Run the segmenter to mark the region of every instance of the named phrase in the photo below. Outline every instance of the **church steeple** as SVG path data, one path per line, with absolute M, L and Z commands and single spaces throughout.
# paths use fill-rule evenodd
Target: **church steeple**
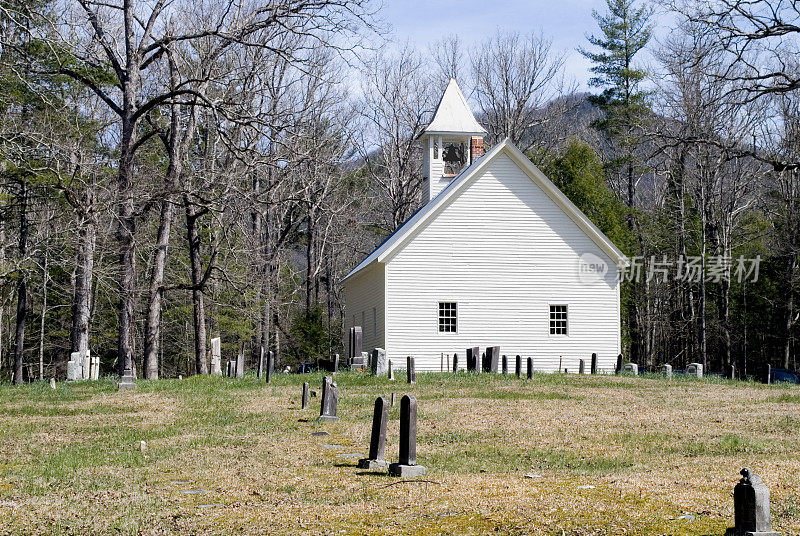
M 423 202 L 426 203 L 435 197 L 456 176 L 475 159 L 483 155 L 483 137 L 487 132 L 476 120 L 470 109 L 464 96 L 455 80 L 451 79 L 436 109 L 433 118 L 420 137 L 423 147 L 423 162 L 422 175 L 424 180 L 423 191 Z

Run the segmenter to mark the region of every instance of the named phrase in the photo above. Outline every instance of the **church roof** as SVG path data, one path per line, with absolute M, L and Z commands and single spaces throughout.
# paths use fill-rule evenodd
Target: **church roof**
M 488 132 L 478 123 L 468 105 L 466 100 L 457 83 L 454 79 L 450 79 L 449 83 L 437 107 L 432 120 L 425 130 L 425 134 L 466 134 L 480 136 L 484 135 Z
M 397 248 L 402 248 L 430 218 L 435 217 L 444 207 L 449 199 L 455 196 L 470 183 L 470 178 L 475 176 L 491 162 L 498 154 L 505 152 L 612 260 L 620 265 L 629 265 L 629 260 L 603 232 L 576 206 L 507 138 L 482 156 L 476 159 L 454 179 L 435 197 L 416 212 L 381 243 L 377 248 L 346 275 L 341 281 L 348 279 L 374 262 L 386 262 Z

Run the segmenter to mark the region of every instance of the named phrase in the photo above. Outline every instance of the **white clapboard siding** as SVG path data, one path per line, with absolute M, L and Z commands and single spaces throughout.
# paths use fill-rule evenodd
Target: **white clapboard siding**
M 598 353 L 600 370 L 612 371 L 620 348 L 620 324 L 618 272 L 614 262 L 507 154 L 500 152 L 433 217 L 386 261 L 385 270 L 378 261 L 346 281 L 348 322 L 364 308 L 376 304 L 386 309 L 386 341 L 381 329 L 377 339 L 365 328 L 365 348 L 375 346 L 374 340 L 384 342 L 389 358 L 402 367 L 408 354 L 415 356 L 419 371 L 439 371 L 441 353 L 458 353 L 460 365 L 464 367 L 466 347 L 500 345 L 500 353 L 508 356 L 511 371 L 517 353 L 524 358 L 533 357 L 535 370 L 554 371 L 559 365 L 577 373 L 579 359 L 584 358 L 588 369 L 592 352 Z M 588 251 L 605 260 L 610 267 L 604 279 L 588 285 L 578 279 L 578 258 Z M 458 303 L 458 333 L 438 333 L 438 304 L 441 300 Z M 549 335 L 549 304 L 568 305 L 568 336 Z
M 362 351 L 370 352 L 374 348 L 385 348 L 385 293 L 384 264 L 375 262 L 365 268 L 344 282 L 344 299 L 346 304 L 345 333 L 345 338 L 344 342 L 345 352 L 349 352 L 347 337 L 350 327 L 361 325 L 363 331 Z M 375 314 L 375 322 L 373 322 L 373 310 Z M 362 315 L 365 321 L 362 326 Z

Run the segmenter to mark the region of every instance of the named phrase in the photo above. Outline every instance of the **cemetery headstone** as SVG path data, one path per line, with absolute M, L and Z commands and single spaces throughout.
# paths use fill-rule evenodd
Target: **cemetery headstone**
M 527 379 L 532 379 L 533 377 L 534 372 L 533 367 L 533 360 L 530 356 L 527 359 Z
M 594 375 L 597 374 L 597 354 L 592 352 L 590 370 L 590 374 Z
M 265 371 L 266 383 L 270 383 L 272 374 L 274 370 L 275 356 L 274 351 L 270 350 L 267 354 L 267 361 Z
M 388 360 L 387 368 L 388 370 L 388 378 L 391 382 L 395 380 L 393 364 L 391 360 Z
M 388 462 L 384 459 L 385 453 L 387 422 L 388 424 L 388 401 L 383 397 L 378 397 L 375 402 L 374 409 L 369 454 L 367 458 L 359 460 L 358 467 L 371 470 L 384 469 L 388 466 Z
M 484 363 L 484 369 L 486 372 L 499 373 L 500 346 L 494 346 L 492 347 L 487 347 L 486 352 L 486 357 Z
M 622 372 L 623 366 L 623 357 L 620 353 L 617 357 L 617 361 L 615 369 L 615 373 L 618 374 Z
M 396 394 L 393 392 L 392 392 L 390 397 L 390 401 L 391 407 L 393 407 L 395 406 L 395 402 Z
M 125 368 L 124 372 L 120 382 L 118 386 L 118 391 L 129 390 L 136 390 L 136 384 L 134 383 L 133 372 L 131 368 Z
M 353 358 L 358 358 L 362 356 L 362 345 L 363 335 L 361 326 L 356 326 L 351 329 L 350 352 L 349 356 L 351 361 L 350 363 L 351 367 Z M 361 363 L 364 365 L 367 363 Z
M 502 360 L 501 358 L 502 364 L 502 372 L 503 376 L 508 374 L 508 362 L 507 357 L 506 355 L 502 355 Z
M 372 350 L 371 371 L 374 376 L 382 376 L 386 374 L 388 370 L 388 363 L 386 350 L 381 348 L 376 348 Z
M 623 373 L 631 374 L 635 376 L 639 375 L 638 374 L 638 365 L 634 363 L 627 363 L 623 365 L 622 370 Z
M 703 365 L 699 363 L 691 363 L 687 365 L 686 374 L 690 376 L 694 376 L 698 378 L 703 378 Z
M 579 374 L 582 375 L 585 373 L 585 362 L 583 359 L 579 359 Z
M 749 468 L 743 468 L 740 473 L 742 477 L 734 489 L 734 526 L 726 531 L 726 536 L 781 536 L 778 532 L 772 530 L 771 525 L 770 502 L 770 492 L 759 476 L 751 472 Z
M 664 364 L 661 368 L 661 372 L 665 375 L 667 379 L 671 379 L 672 377 L 672 366 L 668 364 Z
M 475 352 L 476 348 L 466 348 L 466 361 L 467 371 L 471 372 L 475 372 L 477 368 L 477 353 Z
M 211 373 L 215 375 L 222 375 L 221 360 L 221 339 L 218 337 L 211 339 Z
M 70 355 L 70 359 L 67 365 L 67 381 L 74 381 L 82 379 L 83 375 L 82 369 L 83 365 L 81 352 L 72 352 Z
M 729 370 L 728 379 L 734 380 L 736 378 L 735 371 L 735 365 L 731 364 L 729 367 Z
M 764 383 L 769 384 L 773 383 L 772 382 L 771 365 L 767 364 L 764 368 Z
M 334 374 L 338 373 L 339 366 L 340 362 L 340 356 L 337 352 L 334 357 L 333 362 L 333 372 Z
M 302 392 L 301 405 L 301 409 L 306 409 L 308 404 L 309 392 L 309 386 L 308 382 L 304 382 L 303 385 Z
M 484 372 L 488 371 L 487 357 L 486 352 L 482 352 L 480 356 L 479 362 L 478 362 L 476 367 L 476 371 L 480 372 Z
M 263 373 L 264 369 L 264 351 L 263 347 L 260 347 L 259 352 L 259 357 L 257 369 L 257 377 L 258 379 L 262 378 Z
M 337 409 L 339 393 L 338 387 L 330 375 L 323 378 L 320 414 L 317 420 L 324 422 L 335 422 L 339 421 L 339 417 L 337 415 Z
M 421 476 L 425 474 L 425 467 L 416 465 L 417 410 L 417 402 L 415 397 L 411 395 L 405 395 L 401 400 L 400 429 L 399 462 L 390 465 L 389 470 L 390 475 L 406 478 L 411 477 Z
M 83 352 L 81 357 L 82 361 L 82 379 L 91 379 L 91 355 L 88 349 L 84 352 Z
M 458 355 L 459 354 L 455 353 L 453 355 L 453 366 L 452 370 L 454 373 L 458 371 Z
M 415 366 L 415 358 L 408 355 L 407 360 L 407 366 L 406 370 L 407 378 L 407 383 L 412 384 L 416 383 Z
M 517 378 L 521 378 L 521 357 L 520 355 L 516 355 L 515 368 L 515 374 Z
M 90 378 L 93 380 L 99 380 L 100 359 L 99 355 L 92 355 L 90 361 Z M 87 349 L 87 354 L 89 351 Z
M 56 383 L 55 378 L 51 378 L 50 381 L 50 388 L 54 390 L 56 389 Z
M 241 379 L 244 375 L 244 353 L 238 353 L 236 361 L 236 378 Z

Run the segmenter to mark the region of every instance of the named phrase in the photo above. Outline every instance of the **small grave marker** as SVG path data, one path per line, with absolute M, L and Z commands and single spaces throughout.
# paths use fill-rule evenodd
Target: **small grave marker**
M 339 393 L 338 386 L 333 380 L 331 376 L 325 376 L 323 380 L 322 389 L 321 405 L 320 410 L 320 415 L 317 420 L 323 422 L 335 422 L 339 421 L 339 417 L 337 415 L 337 409 Z
M 726 531 L 726 536 L 781 536 L 778 532 L 771 530 L 770 497 L 770 492 L 759 476 L 751 472 L 749 468 L 744 468 L 740 471 L 743 476 L 734 488 L 734 526 Z
M 532 379 L 533 377 L 534 372 L 533 367 L 533 360 L 530 356 L 527 359 L 527 379 Z
M 671 379 L 672 377 L 672 366 L 669 364 L 663 364 L 661 368 L 661 373 L 665 375 L 667 379 Z
M 503 354 L 501 359 L 502 365 L 502 374 L 507 376 L 508 372 L 508 363 L 507 356 Z
M 416 384 L 415 365 L 415 358 L 411 356 L 407 356 L 407 366 L 406 370 L 407 378 L 407 384 Z
M 591 359 L 590 370 L 590 374 L 593 375 L 597 374 L 597 362 L 598 362 L 596 353 L 592 353 Z
M 515 374 L 517 378 L 521 378 L 521 357 L 520 355 L 516 355 L 515 368 Z
M 304 382 L 303 385 L 302 392 L 301 405 L 301 409 L 306 409 L 308 404 L 309 392 L 309 386 L 308 382 Z

